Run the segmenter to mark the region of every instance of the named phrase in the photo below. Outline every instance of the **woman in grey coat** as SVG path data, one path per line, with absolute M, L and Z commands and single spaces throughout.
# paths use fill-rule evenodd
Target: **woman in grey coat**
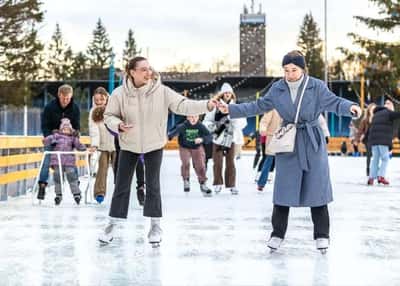
M 230 118 L 248 117 L 267 112 L 275 108 L 283 120 L 283 125 L 294 122 L 297 107 L 302 89 L 307 77 L 310 77 L 304 93 L 300 110 L 294 152 L 290 153 L 276 153 L 276 174 L 273 197 L 272 230 L 268 245 L 273 251 L 278 249 L 284 238 L 286 232 L 290 207 L 310 207 L 312 219 L 314 226 L 314 237 L 318 249 L 325 252 L 329 245 L 329 216 L 327 204 L 333 200 L 329 171 L 328 159 L 324 135 L 318 121 L 319 115 L 325 111 L 334 112 L 340 116 L 361 115 L 361 110 L 357 104 L 334 95 L 323 82 L 306 74 L 306 65 L 304 56 L 298 51 L 292 51 L 285 55 L 282 62 L 282 66 L 284 70 L 284 78 L 274 83 L 266 95 L 253 102 L 231 105 L 225 105 L 220 103 L 218 107 L 222 112 L 229 113 Z

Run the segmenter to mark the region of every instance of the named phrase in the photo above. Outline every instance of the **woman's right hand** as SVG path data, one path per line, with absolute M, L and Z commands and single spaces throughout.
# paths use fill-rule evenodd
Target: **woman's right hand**
M 122 132 L 126 132 L 130 130 L 128 129 L 130 129 L 134 126 L 131 124 L 126 124 L 122 122 L 122 123 L 119 124 L 119 131 Z

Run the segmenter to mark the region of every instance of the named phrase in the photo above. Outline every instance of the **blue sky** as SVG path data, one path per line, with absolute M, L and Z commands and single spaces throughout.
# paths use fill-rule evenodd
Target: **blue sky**
M 239 18 L 245 4 L 250 5 L 250 0 L 203 0 L 199 1 L 185 0 L 155 0 L 151 1 L 123 0 L 104 1 L 87 0 L 83 1 L 71 0 L 61 6 L 60 1 L 44 0 L 45 18 L 40 34 L 42 40 L 48 41 L 54 31 L 56 22 L 60 24 L 64 36 L 75 52 L 85 50 L 92 37 L 92 32 L 99 17 L 101 18 L 108 32 L 117 57 L 117 65 L 120 59 L 129 27 L 134 30 L 136 40 L 155 68 L 159 70 L 184 61 L 199 65 L 201 70 L 208 70 L 216 60 L 222 58 L 231 63 L 239 63 Z M 320 28 L 323 39 L 324 0 L 277 0 L 275 1 L 255 1 L 256 11 L 260 2 L 267 18 L 266 46 L 267 74 L 280 75 L 280 62 L 284 53 L 295 48 L 300 27 L 305 14 L 311 11 Z M 366 0 L 328 0 L 328 58 L 332 59 L 340 55 L 335 49 L 339 46 L 351 47 L 351 42 L 346 33 L 356 31 L 374 38 L 391 39 L 395 37 L 393 33 L 385 34 L 367 31 L 365 27 L 353 19 L 353 15 L 376 16 L 377 8 Z

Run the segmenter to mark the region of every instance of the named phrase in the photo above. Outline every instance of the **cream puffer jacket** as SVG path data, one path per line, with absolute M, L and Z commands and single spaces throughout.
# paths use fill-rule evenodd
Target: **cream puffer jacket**
M 207 104 L 208 100 L 190 100 L 162 84 L 159 75 L 156 73 L 154 79 L 149 81 L 146 85 L 136 89 L 129 77 L 124 78 L 123 85 L 115 89 L 109 99 L 104 116 L 105 124 L 113 131 L 119 134 L 120 149 L 136 153 L 146 153 L 163 148 L 167 142 L 167 123 L 169 111 L 182 115 L 198 115 L 208 112 Z M 130 124 L 133 126 L 126 132 L 119 133 L 119 124 L 121 123 Z

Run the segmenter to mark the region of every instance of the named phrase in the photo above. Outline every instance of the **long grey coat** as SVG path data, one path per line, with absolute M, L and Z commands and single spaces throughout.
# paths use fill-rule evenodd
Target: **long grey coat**
M 301 105 L 294 152 L 276 154 L 276 173 L 273 198 L 273 203 L 277 205 L 296 207 L 312 207 L 325 205 L 333 200 L 329 171 L 328 158 L 324 136 L 321 128 L 318 123 L 318 116 L 325 111 L 333 112 L 341 116 L 351 116 L 350 107 L 355 103 L 336 96 L 326 87 L 324 82 L 310 76 Z M 294 105 L 291 98 L 289 89 L 285 81 L 282 79 L 272 85 L 272 86 L 266 95 L 254 102 L 238 104 L 229 106 L 229 113 L 231 118 L 248 117 L 264 113 L 275 108 L 283 119 L 283 124 L 294 123 L 296 109 L 305 80 L 298 89 L 298 93 Z

